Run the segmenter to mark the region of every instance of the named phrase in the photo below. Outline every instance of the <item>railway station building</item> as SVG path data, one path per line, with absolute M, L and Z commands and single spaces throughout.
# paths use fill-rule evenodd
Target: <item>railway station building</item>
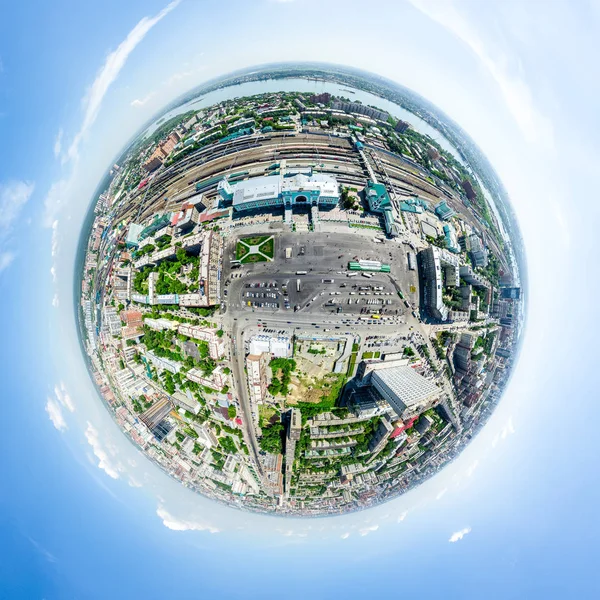
M 291 176 L 273 175 L 255 177 L 235 183 L 231 183 L 225 178 L 219 182 L 217 189 L 224 202 L 233 206 L 233 213 L 278 208 L 290 209 L 296 206 L 332 208 L 338 204 L 340 196 L 338 183 L 334 176 L 323 174 L 315 174 L 307 175 L 299 173 Z

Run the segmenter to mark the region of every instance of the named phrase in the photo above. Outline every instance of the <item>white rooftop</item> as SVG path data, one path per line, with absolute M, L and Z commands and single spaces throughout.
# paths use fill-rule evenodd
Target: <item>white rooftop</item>
M 439 389 L 432 381 L 420 375 L 411 366 L 395 366 L 387 369 L 382 369 L 374 371 L 372 377 L 375 387 L 380 389 L 381 385 L 395 395 L 406 407 L 410 407 L 438 393 Z

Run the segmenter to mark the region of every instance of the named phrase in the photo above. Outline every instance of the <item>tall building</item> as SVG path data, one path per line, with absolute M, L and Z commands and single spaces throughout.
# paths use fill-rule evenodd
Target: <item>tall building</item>
M 453 359 L 454 365 L 456 370 L 466 372 L 469 370 L 471 363 L 471 354 L 475 341 L 473 336 L 467 333 L 463 333 L 458 344 L 456 346 L 454 350 Z
M 410 126 L 411 125 L 407 122 L 402 120 L 398 120 L 394 128 L 396 132 L 403 134 Z
M 380 420 L 376 429 L 369 443 L 369 449 L 370 455 L 367 461 L 367 464 L 373 462 L 377 456 L 383 449 L 386 445 L 390 437 L 394 430 L 394 428 L 387 416 L 384 415 Z
M 461 185 L 466 195 L 469 200 L 472 200 L 476 198 L 476 194 L 472 184 L 469 180 L 466 179 L 462 181 Z
M 501 297 L 504 299 L 519 299 L 520 297 L 520 291 L 521 291 L 519 287 L 507 287 L 501 289 Z
M 414 368 L 407 366 L 396 366 L 386 369 L 379 369 L 372 372 L 371 381 L 373 386 L 385 400 L 389 403 L 400 418 L 404 419 L 411 415 L 418 414 L 433 404 L 440 394 L 439 388 L 430 380 L 417 373 Z
M 337 100 L 332 103 L 332 108 L 338 110 L 342 110 L 346 112 L 362 115 L 381 121 L 387 121 L 389 117 L 389 113 L 380 110 L 367 105 L 362 104 L 358 102 L 350 102 Z
M 487 266 L 488 262 L 488 251 L 484 246 L 483 242 L 481 238 L 475 234 L 471 234 L 468 238 L 468 243 L 470 255 L 474 266 L 477 267 L 483 267 Z
M 331 98 L 331 94 L 326 92 L 317 95 L 313 95 L 310 97 L 310 101 L 314 104 L 327 104 L 330 102 Z
M 460 282 L 459 272 L 460 262 L 458 257 L 447 251 L 434 246 L 431 246 L 419 253 L 424 280 L 424 305 L 429 315 L 435 319 L 442 321 L 448 320 L 449 314 L 449 308 L 443 303 L 443 293 L 444 287 L 453 286 L 458 286 Z
M 162 420 L 168 416 L 172 409 L 172 405 L 167 398 L 161 398 L 154 403 L 150 408 L 140 415 L 140 420 L 151 430 L 155 428 Z
M 250 400 L 252 404 L 257 404 L 262 402 L 266 396 L 268 381 L 267 374 L 268 354 L 263 353 L 261 354 L 249 354 L 246 358 L 247 375 L 250 395 Z
M 295 456 L 296 443 L 301 438 L 302 424 L 301 411 L 296 408 L 292 408 L 289 413 L 289 418 L 288 429 L 286 439 L 286 444 L 285 453 L 286 459 L 284 484 L 286 494 L 289 494 Z

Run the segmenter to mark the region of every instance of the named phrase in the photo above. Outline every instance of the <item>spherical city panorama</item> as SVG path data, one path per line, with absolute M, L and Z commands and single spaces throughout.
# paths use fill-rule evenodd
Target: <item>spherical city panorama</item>
M 496 407 L 516 357 L 523 313 L 521 240 L 505 191 L 485 158 L 464 132 L 435 107 L 407 89 L 376 76 L 348 69 L 296 65 L 238 73 L 198 88 L 169 108 L 128 146 L 99 187 L 83 231 L 77 276 L 81 291 L 79 319 L 82 343 L 93 379 L 108 410 L 135 446 L 186 487 L 235 507 L 282 515 L 317 516 L 366 508 L 400 495 L 436 473 L 462 450 Z

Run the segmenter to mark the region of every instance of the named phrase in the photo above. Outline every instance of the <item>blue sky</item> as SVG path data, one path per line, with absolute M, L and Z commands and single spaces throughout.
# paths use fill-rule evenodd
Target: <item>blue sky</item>
M 0 171 L 0 314 L 4 338 L 1 369 L 4 415 L 0 499 L 0 596 L 12 598 L 228 597 L 271 598 L 284 587 L 291 597 L 358 597 L 368 593 L 456 598 L 597 598 L 598 485 L 596 347 L 598 206 L 595 186 L 599 136 L 597 43 L 600 9 L 598 2 L 370 1 L 296 1 L 108 2 L 5 3 L 0 10 L 0 134 L 4 143 Z M 386 76 L 423 94 L 459 123 L 487 154 L 509 191 L 524 235 L 529 269 L 529 319 L 521 358 L 501 405 L 484 430 L 459 459 L 434 478 L 398 500 L 356 515 L 312 521 L 268 518 L 232 511 L 188 492 L 162 474 L 130 445 L 101 406 L 83 367 L 76 336 L 71 295 L 74 253 L 81 222 L 100 177 L 135 131 L 169 101 L 200 82 L 238 68 L 280 60 L 320 60 L 360 67 Z

